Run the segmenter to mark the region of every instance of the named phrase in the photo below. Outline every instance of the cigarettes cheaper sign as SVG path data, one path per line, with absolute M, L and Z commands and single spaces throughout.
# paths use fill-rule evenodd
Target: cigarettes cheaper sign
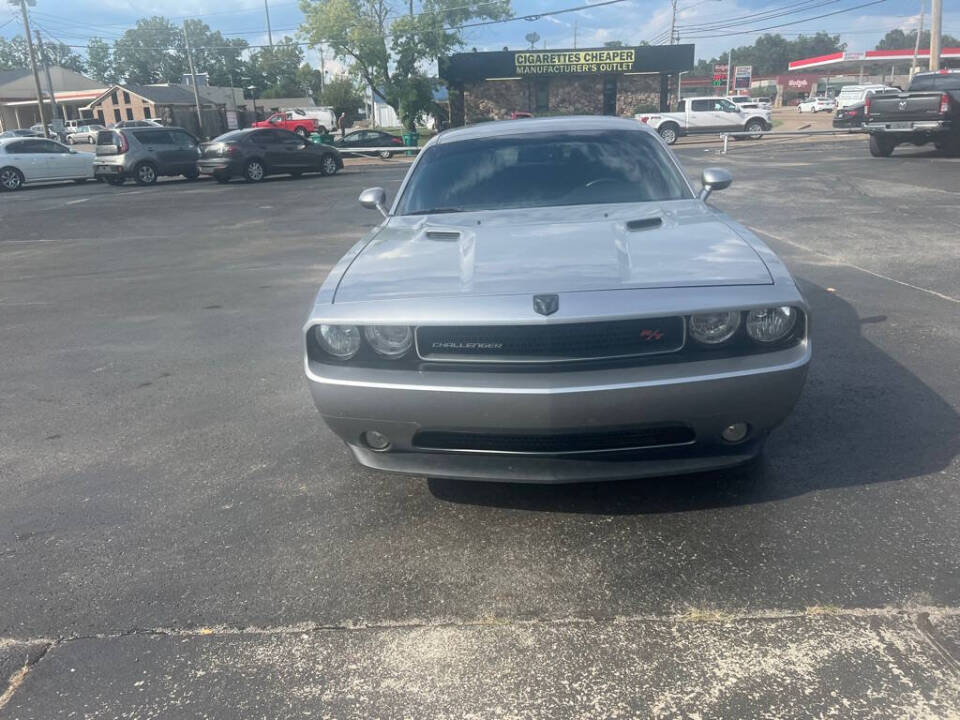
M 518 75 L 531 74 L 578 73 L 599 72 L 622 72 L 632 70 L 635 62 L 635 51 L 631 49 L 611 49 L 605 50 L 538 52 L 519 52 L 515 54 L 515 70 Z

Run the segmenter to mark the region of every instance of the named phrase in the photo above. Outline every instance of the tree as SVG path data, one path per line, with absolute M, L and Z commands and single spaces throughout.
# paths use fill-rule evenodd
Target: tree
M 200 20 L 185 20 L 184 30 L 188 33 L 195 67 L 197 73 L 208 73 L 210 86 L 235 86 L 241 76 L 246 75 L 246 67 L 241 55 L 249 45 L 245 40 L 237 38 L 226 40 L 219 31 L 212 31 L 208 25 Z M 187 62 L 185 45 L 182 36 L 177 40 L 177 51 L 183 61 Z
M 321 71 L 313 68 L 309 63 L 305 63 L 298 68 L 296 72 L 296 81 L 299 87 L 301 87 L 304 93 L 316 99 L 320 97 L 324 89 L 323 75 Z
M 348 120 L 353 121 L 359 117 L 359 112 L 364 104 L 362 93 L 358 89 L 354 81 L 346 77 L 339 77 L 331 80 L 326 83 L 319 97 L 319 105 L 332 107 L 337 115 L 344 111 Z
M 888 32 L 875 47 L 879 50 L 914 49 L 916 45 L 917 31 L 913 30 L 907 33 L 898 28 Z M 960 40 L 944 33 L 941 37 L 941 47 L 955 47 L 960 45 Z M 928 49 L 930 45 L 930 31 L 926 30 L 922 33 L 920 40 L 920 48 Z
M 22 37 L 16 37 L 8 41 L 0 36 L 0 70 L 13 69 L 23 69 L 29 67 L 29 57 L 26 42 Z
M 186 58 L 182 51 L 182 34 L 179 28 L 163 17 L 155 16 L 148 19 L 137 20 L 136 27 L 128 30 L 115 42 L 114 51 L 115 66 L 122 79 L 129 82 L 144 84 L 168 82 L 180 82 L 182 76 L 188 69 Z
M 391 0 L 299 0 L 306 19 L 300 31 L 312 44 L 329 46 L 339 60 L 350 63 L 353 70 L 366 85 L 376 89 L 401 117 L 420 116 L 425 101 L 424 86 L 431 83 L 422 73 L 426 64 L 462 45 L 463 41 L 459 26 L 474 18 L 497 20 L 511 16 L 509 0 L 422 0 L 420 14 L 406 14 L 406 6 L 393 7 Z M 400 107 L 405 101 L 410 107 Z
M 118 80 L 112 53 L 110 45 L 99 37 L 93 37 L 88 41 L 87 54 L 87 64 L 88 72 L 92 78 L 106 84 L 114 84 Z
M 825 32 L 819 32 L 812 36 L 799 35 L 795 40 L 788 40 L 778 34 L 765 34 L 756 39 L 753 45 L 738 47 L 709 60 L 701 59 L 694 68 L 694 74 L 700 76 L 712 76 L 714 64 L 726 65 L 731 51 L 734 65 L 752 65 L 754 76 L 779 74 L 788 71 L 789 62 L 793 60 L 843 51 L 846 47 L 846 43 L 840 43 L 840 35 L 830 35 Z
M 532 32 L 525 35 L 525 40 L 530 44 L 530 48 L 533 49 L 535 48 L 536 44 L 541 38 L 538 33 Z
M 80 73 L 85 73 L 87 68 L 83 58 L 77 54 L 68 46 L 60 42 L 53 43 L 44 41 L 44 50 L 47 61 L 50 66 L 59 66 Z
M 603 47 L 615 49 L 616 48 L 621 48 L 626 47 L 622 41 L 616 40 L 611 41 L 607 41 L 603 43 Z
M 298 71 L 303 60 L 303 53 L 299 45 L 294 39 L 286 36 L 272 47 L 265 47 L 251 53 L 247 63 L 247 76 L 251 84 L 257 87 L 258 93 L 261 97 L 290 97 L 302 95 L 306 92 L 297 78 Z

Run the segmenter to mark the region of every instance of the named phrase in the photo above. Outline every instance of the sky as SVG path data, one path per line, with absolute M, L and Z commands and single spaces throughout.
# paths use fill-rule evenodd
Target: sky
M 585 9 L 531 21 L 523 20 L 464 30 L 465 47 L 481 50 L 519 49 L 529 46 L 524 36 L 534 31 L 541 37 L 536 47 L 561 48 L 598 46 L 609 40 L 619 40 L 628 45 L 657 40 L 669 30 L 672 12 L 670 0 L 628 0 L 600 7 L 590 7 L 601 0 L 511 0 L 515 16 L 522 16 L 572 7 Z M 184 17 L 202 18 L 211 28 L 233 37 L 242 37 L 252 44 L 267 43 L 264 0 L 38 0 L 31 12 L 35 24 L 46 34 L 69 45 L 84 45 L 92 35 L 112 40 L 142 17 L 161 15 L 180 22 Z M 791 37 L 823 30 L 840 35 L 852 51 L 872 49 L 888 30 L 898 27 L 908 31 L 917 27 L 920 11 L 920 0 L 807 0 L 818 7 L 769 20 L 747 21 L 736 30 L 757 30 L 764 27 L 843 10 L 849 12 L 764 31 Z M 682 26 L 715 22 L 789 6 L 795 7 L 800 0 L 678 0 L 678 22 L 681 42 L 695 42 L 697 59 L 714 57 L 730 47 L 752 43 L 760 31 L 720 37 L 696 37 L 692 30 L 686 36 Z M 294 35 L 303 17 L 296 0 L 268 0 L 274 40 L 286 34 Z M 22 33 L 18 11 L 0 4 L 0 34 L 7 37 Z M 960 3 L 946 0 L 942 31 L 960 37 Z M 319 59 L 317 51 L 308 51 L 306 60 L 316 66 Z M 336 72 L 337 64 L 327 52 L 326 69 Z M 398 3 L 398 13 L 407 7 L 405 0 Z M 924 25 L 929 28 L 929 0 Z M 870 1 L 876 4 L 854 9 Z

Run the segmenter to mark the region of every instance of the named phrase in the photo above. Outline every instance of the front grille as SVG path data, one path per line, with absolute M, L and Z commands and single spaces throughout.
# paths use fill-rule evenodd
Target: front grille
M 559 323 L 546 325 L 418 327 L 417 332 L 417 351 L 422 359 L 441 361 L 506 362 L 558 362 L 628 357 L 673 352 L 683 347 L 685 336 L 685 325 L 682 317 L 668 317 L 585 323 Z
M 508 433 L 498 434 L 424 430 L 416 433 L 413 439 L 413 446 L 427 450 L 491 453 L 553 455 L 598 453 L 690 444 L 696 439 L 692 428 L 678 425 L 661 427 L 624 429 L 609 431 L 545 434 L 526 434 Z

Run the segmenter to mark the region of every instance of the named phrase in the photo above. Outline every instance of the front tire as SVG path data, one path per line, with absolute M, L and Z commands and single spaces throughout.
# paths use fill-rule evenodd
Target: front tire
M 339 168 L 336 160 L 333 155 L 327 154 L 322 157 L 320 165 L 320 171 L 323 176 L 330 176 L 335 174 Z
M 244 177 L 247 182 L 256 183 L 262 181 L 266 175 L 265 168 L 262 162 L 259 160 L 254 159 L 247 162 L 244 168 Z
M 302 138 L 306 139 L 309 134 L 305 127 L 300 126 L 295 129 L 295 133 Z
M 0 189 L 7 191 L 13 191 L 18 190 L 24 185 L 24 176 L 17 168 L 9 167 L 0 168 Z
M 327 129 L 325 126 L 321 125 L 317 128 L 317 132 L 321 135 L 323 135 L 327 134 Z
M 105 178 L 105 179 L 108 184 L 115 186 L 122 186 L 125 182 L 126 178 L 122 176 L 109 176 Z
M 134 177 L 135 181 L 138 185 L 145 186 L 156 184 L 158 177 L 158 172 L 156 166 L 148 162 L 144 162 L 137 165 L 134 171 Z
M 761 133 L 763 132 L 765 128 L 763 123 L 758 120 L 753 120 L 748 122 L 745 128 L 745 132 L 751 133 L 750 139 L 755 140 L 759 140 L 763 137 Z
M 216 172 L 212 174 L 214 178 L 218 183 L 224 184 L 228 183 L 232 177 L 230 175 L 225 173 Z
M 675 124 L 669 123 L 662 126 L 657 130 L 661 137 L 667 145 L 674 145 L 678 138 L 679 134 L 677 126 Z
M 895 145 L 887 139 L 877 134 L 871 134 L 869 140 L 869 146 L 870 154 L 874 157 L 889 157 L 892 153 Z
M 198 169 L 195 168 L 183 174 L 183 176 L 186 180 L 191 181 L 196 180 L 200 174 Z
M 392 152 L 388 151 L 380 151 L 378 154 L 380 158 L 384 160 L 388 160 L 392 158 L 393 154 Z

